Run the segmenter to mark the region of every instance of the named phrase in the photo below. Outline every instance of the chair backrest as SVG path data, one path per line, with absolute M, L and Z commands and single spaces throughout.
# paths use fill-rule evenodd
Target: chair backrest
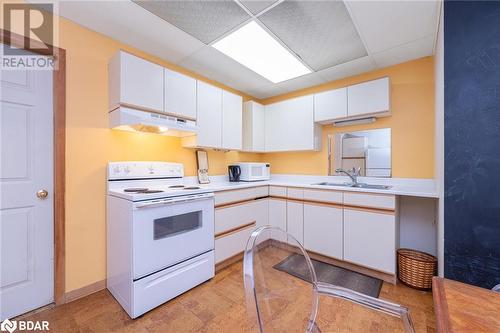
M 266 226 L 256 229 L 249 237 L 244 254 L 243 265 L 245 289 L 248 315 L 261 332 L 312 332 L 315 328 L 315 320 L 318 307 L 317 279 L 311 262 L 306 252 L 300 243 L 290 235 L 278 228 Z M 299 268 L 300 277 L 299 279 L 283 271 L 289 265 L 294 265 Z

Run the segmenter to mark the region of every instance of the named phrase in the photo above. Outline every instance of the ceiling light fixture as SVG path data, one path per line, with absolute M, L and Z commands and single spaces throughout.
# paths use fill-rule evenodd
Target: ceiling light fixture
M 312 72 L 255 21 L 251 22 L 238 29 L 215 43 L 212 46 L 228 56 L 274 83 L 280 82 L 304 75 Z

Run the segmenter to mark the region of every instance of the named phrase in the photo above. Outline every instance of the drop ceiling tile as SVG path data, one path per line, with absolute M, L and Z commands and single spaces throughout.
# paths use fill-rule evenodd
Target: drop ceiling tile
M 276 87 L 284 89 L 288 91 L 294 91 L 310 87 L 321 84 L 327 81 L 316 72 L 308 74 L 276 84 Z
M 184 31 L 203 42 L 208 44 L 215 40 L 250 18 L 250 17 L 235 1 L 180 1 L 176 0 L 162 1 L 140 1 L 134 0 L 135 3 Z
M 317 72 L 319 75 L 327 81 L 332 81 L 359 74 L 373 70 L 376 68 L 374 63 L 369 56 L 361 58 L 342 64 Z
M 367 53 L 345 6 L 342 1 L 284 1 L 263 14 L 258 19 L 307 64 L 316 71 L 365 56 Z
M 368 49 L 369 53 L 376 53 L 432 34 L 436 34 L 437 24 L 437 16 L 439 1 L 346 1 L 347 6 L 359 31 L 365 42 Z
M 279 87 L 278 87 L 274 84 L 270 84 L 272 85 L 265 86 L 249 91 L 248 94 L 255 97 L 259 99 L 263 99 L 287 93 L 289 91 L 283 88 Z
M 270 6 L 276 2 L 278 1 L 276 0 L 269 0 L 271 1 L 263 0 L 243 0 L 245 1 L 240 1 L 247 9 L 255 15 L 259 13 Z
M 432 55 L 434 46 L 435 36 L 431 35 L 408 43 L 371 55 L 379 68 L 401 63 L 415 59 L 423 57 Z
M 110 37 L 116 40 L 171 62 L 177 62 L 204 46 L 201 42 L 184 32 L 133 3 L 129 1 L 59 1 L 59 15 L 87 28 Z
M 184 67 L 211 79 L 227 85 L 233 88 L 247 93 L 253 89 L 264 86 L 269 85 L 270 81 L 261 76 L 210 46 L 205 47 L 179 63 L 180 66 Z

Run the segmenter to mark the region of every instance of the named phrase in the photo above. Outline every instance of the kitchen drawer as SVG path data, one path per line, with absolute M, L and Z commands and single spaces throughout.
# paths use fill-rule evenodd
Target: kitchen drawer
M 271 196 L 282 197 L 286 197 L 287 193 L 287 189 L 286 187 L 278 186 L 269 186 L 269 195 Z
M 308 189 L 304 189 L 303 192 L 303 196 L 304 200 L 323 202 L 331 203 L 342 204 L 343 201 L 342 192 L 338 191 L 322 190 Z
M 344 205 L 350 205 L 355 206 L 376 208 L 390 210 L 394 210 L 396 207 L 396 199 L 395 195 L 378 194 L 366 193 L 344 192 L 343 199 Z
M 255 187 L 254 190 L 255 194 L 255 198 L 267 197 L 269 194 L 269 186 L 265 185 L 267 186 L 263 186 Z
M 268 207 L 267 199 L 261 199 L 259 200 L 255 200 L 235 205 L 222 207 L 215 210 L 215 235 L 237 228 L 250 223 L 256 222 L 258 226 L 267 225 Z
M 287 189 L 287 198 L 294 199 L 303 200 L 304 195 L 304 191 L 303 188 L 299 188 L 289 187 Z
M 252 225 L 221 237 L 215 239 L 215 264 L 219 263 L 240 253 L 244 251 L 247 241 L 250 235 L 255 228 L 255 225 Z
M 133 319 L 152 309 L 185 292 L 197 285 L 213 277 L 215 273 L 214 256 L 214 252 L 211 251 L 204 254 L 136 281 L 133 284 L 133 304 L 132 313 L 128 313 Z
M 260 186 L 258 187 L 254 187 L 224 191 L 216 192 L 215 195 L 215 204 L 216 206 L 230 203 L 248 200 L 255 199 L 255 198 L 268 196 L 268 186 Z

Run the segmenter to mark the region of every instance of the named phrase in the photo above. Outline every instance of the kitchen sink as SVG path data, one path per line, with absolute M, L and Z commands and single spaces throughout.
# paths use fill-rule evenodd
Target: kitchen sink
M 311 185 L 333 186 L 351 187 L 356 188 L 375 189 L 386 190 L 392 188 L 392 186 L 384 185 L 373 184 L 359 183 L 355 184 L 343 183 L 320 182 L 321 183 L 316 183 Z

